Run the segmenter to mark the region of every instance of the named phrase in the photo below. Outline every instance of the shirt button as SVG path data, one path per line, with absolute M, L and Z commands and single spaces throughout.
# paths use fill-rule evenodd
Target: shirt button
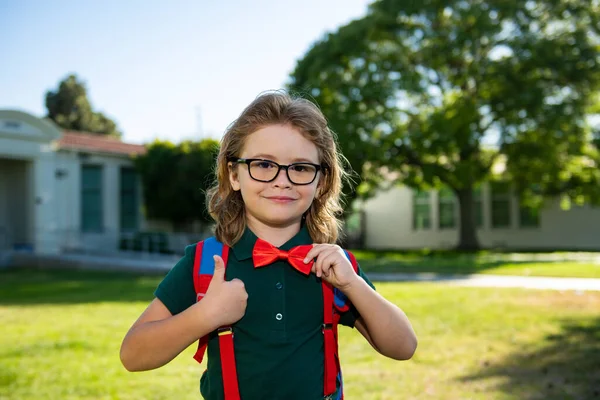
M 278 321 L 281 321 L 283 317 L 284 316 L 280 313 L 277 313 L 276 316 L 275 316 Z
M 275 286 L 277 290 L 278 289 L 279 290 L 283 288 L 283 284 L 281 282 L 277 282 Z

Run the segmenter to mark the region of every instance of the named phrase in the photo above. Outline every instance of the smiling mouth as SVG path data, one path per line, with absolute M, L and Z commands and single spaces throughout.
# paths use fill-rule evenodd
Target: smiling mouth
M 265 197 L 268 199 L 272 201 L 286 203 L 284 202 L 288 202 L 295 201 L 296 199 L 288 197 L 282 196 L 272 196 L 270 197 Z

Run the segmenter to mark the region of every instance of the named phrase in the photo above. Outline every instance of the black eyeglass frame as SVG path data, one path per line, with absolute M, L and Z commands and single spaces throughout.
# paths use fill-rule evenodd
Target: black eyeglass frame
M 312 184 L 315 180 L 317 176 L 319 171 L 324 171 L 327 169 L 325 165 L 321 165 L 308 162 L 300 162 L 294 163 L 287 165 L 283 165 L 276 162 L 272 160 L 267 159 L 253 158 L 244 158 L 230 157 L 227 161 L 242 164 L 246 164 L 248 169 L 248 173 L 253 180 L 260 182 L 268 183 L 274 181 L 279 175 L 282 169 L 284 169 L 287 177 L 290 182 L 295 185 L 308 185 Z M 261 161 L 271 163 L 277 166 L 278 170 L 274 177 L 269 180 L 263 180 L 255 178 L 250 171 L 250 163 L 254 161 Z M 315 167 L 315 173 L 313 178 L 310 182 L 304 183 L 297 183 L 292 180 L 289 173 L 289 168 L 297 165 L 309 165 Z

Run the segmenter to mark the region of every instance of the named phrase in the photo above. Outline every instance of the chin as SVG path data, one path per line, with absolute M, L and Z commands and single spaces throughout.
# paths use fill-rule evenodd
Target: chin
M 298 215 L 276 216 L 271 215 L 267 218 L 264 219 L 264 222 L 272 226 L 285 226 L 294 224 L 299 223 L 302 219 L 302 214 Z

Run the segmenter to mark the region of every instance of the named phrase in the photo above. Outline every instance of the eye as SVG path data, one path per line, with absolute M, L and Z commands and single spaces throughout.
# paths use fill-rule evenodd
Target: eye
M 266 161 L 256 161 L 255 164 L 258 168 L 265 169 L 273 168 L 274 167 L 273 163 Z
M 294 165 L 292 169 L 298 172 L 306 172 L 307 170 L 306 166 L 302 165 Z
M 294 171 L 302 173 L 303 172 L 314 172 L 315 168 L 315 167 L 309 164 L 293 164 L 291 167 Z

